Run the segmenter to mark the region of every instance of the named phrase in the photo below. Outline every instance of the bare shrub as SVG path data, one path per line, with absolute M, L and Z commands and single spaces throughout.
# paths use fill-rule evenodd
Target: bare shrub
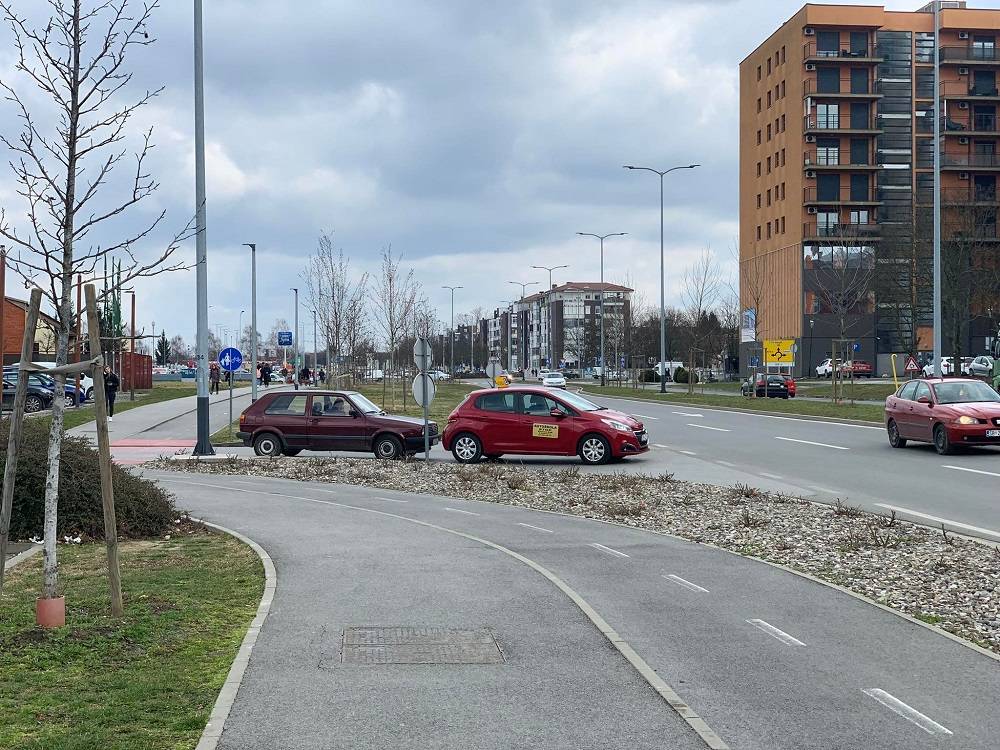
M 762 516 L 754 515 L 749 508 L 744 508 L 738 518 L 740 525 L 746 528 L 759 528 L 768 524 L 770 521 Z
M 862 516 L 864 512 L 859 506 L 852 506 L 845 503 L 838 498 L 833 506 L 833 511 L 834 515 L 842 517 L 855 518 Z
M 738 483 L 733 488 L 737 494 L 744 498 L 751 499 L 758 497 L 760 494 L 760 490 L 748 484 Z

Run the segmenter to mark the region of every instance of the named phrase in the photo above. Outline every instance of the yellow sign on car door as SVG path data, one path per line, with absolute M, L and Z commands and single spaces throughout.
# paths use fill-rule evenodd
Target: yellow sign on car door
M 551 424 L 541 424 L 537 423 L 533 425 L 532 437 L 556 439 L 558 438 L 559 426 Z

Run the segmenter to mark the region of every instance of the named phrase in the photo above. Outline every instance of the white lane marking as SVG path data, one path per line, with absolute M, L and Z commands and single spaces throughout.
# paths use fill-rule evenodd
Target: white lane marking
M 664 449 L 669 449 L 669 446 L 662 444 L 654 444 L 654 447 Z
M 782 476 L 769 473 L 765 472 L 759 472 L 759 475 L 763 477 L 770 478 L 776 480 L 780 480 L 784 478 Z
M 408 503 L 408 500 L 398 499 L 386 497 L 376 497 L 375 499 L 389 502 L 398 503 Z
M 478 513 L 457 509 L 449 507 L 445 507 L 444 510 L 451 512 L 455 512 L 470 515 L 479 516 L 480 514 Z
M 703 415 L 699 413 L 692 413 L 686 412 L 674 411 L 671 413 L 678 415 L 689 417 L 703 418 Z
M 807 485 L 808 488 L 816 491 L 828 494 L 835 495 L 842 494 L 841 492 L 827 488 L 822 487 L 814 485 Z
M 518 523 L 518 525 L 524 527 L 532 529 L 538 531 L 548 533 L 554 533 L 554 531 L 550 530 L 540 527 L 525 523 Z
M 951 465 L 944 465 L 941 467 L 948 469 L 983 475 L 995 477 L 1000 477 L 1000 473 L 993 472 L 957 466 Z
M 697 453 L 690 451 L 684 450 L 680 450 L 679 452 L 686 455 L 692 456 L 696 456 L 698 454 Z
M 806 644 L 781 630 L 760 619 L 750 619 L 745 621 L 763 632 L 788 645 L 801 646 L 805 646 Z
M 590 546 L 606 552 L 610 554 L 624 558 L 629 558 L 630 556 L 626 554 L 601 544 L 597 543 L 591 543 Z
M 736 464 L 727 461 L 721 460 L 716 460 L 716 463 L 725 466 L 732 468 L 736 468 Z
M 861 691 L 898 715 L 916 725 L 929 734 L 937 734 L 952 735 L 953 732 L 885 691 L 880 689 L 865 689 Z
M 784 441 L 804 444 L 840 450 L 850 450 L 849 448 L 840 446 L 805 440 L 776 436 L 775 439 Z
M 661 418 L 657 417 L 653 417 L 651 416 L 634 413 L 633 412 L 632 416 L 638 417 L 649 420 L 657 421 Z
M 698 428 L 707 430 L 723 432 L 731 432 L 731 429 L 720 428 L 697 424 L 692 423 L 688 423 L 686 426 Z
M 700 593 L 710 593 L 707 589 L 690 582 L 678 576 L 671 574 L 662 577 L 690 590 Z
M 923 513 L 903 507 L 888 504 L 876 503 L 876 507 L 880 507 L 923 519 L 933 521 L 938 524 L 942 523 L 952 527 L 969 530 L 978 533 L 1000 538 L 1000 531 L 997 531 L 971 525 Z

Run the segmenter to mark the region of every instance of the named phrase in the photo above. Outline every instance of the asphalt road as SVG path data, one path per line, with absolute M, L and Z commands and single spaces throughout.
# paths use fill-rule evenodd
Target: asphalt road
M 731 748 L 782 750 L 918 750 L 943 747 L 995 750 L 1000 730 L 1000 672 L 997 662 L 920 626 L 828 588 L 761 563 L 688 542 L 585 519 L 503 506 L 363 488 L 273 480 L 155 473 L 193 513 L 251 536 L 271 553 L 278 571 L 277 593 L 223 737 L 221 748 L 636 748 L 684 748 L 704 746 L 562 592 L 526 564 L 480 542 L 446 532 L 450 529 L 490 540 L 546 567 L 580 594 Z M 341 663 L 341 632 L 349 626 L 489 627 L 501 643 L 506 665 L 358 666 Z

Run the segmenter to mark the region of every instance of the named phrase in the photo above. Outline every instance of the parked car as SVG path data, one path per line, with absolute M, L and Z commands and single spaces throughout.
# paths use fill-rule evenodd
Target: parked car
M 495 458 L 505 454 L 579 456 L 585 464 L 598 464 L 648 451 L 648 437 L 642 422 L 632 416 L 597 405 L 577 394 L 565 391 L 556 392 L 535 386 L 517 386 L 506 389 L 473 391 L 450 415 L 443 434 L 443 448 L 451 451 L 458 463 L 475 463 L 484 457 Z
M 423 420 L 389 415 L 363 395 L 353 391 L 322 391 L 265 393 L 241 414 L 238 437 L 259 456 L 297 455 L 303 450 L 373 452 L 377 458 L 394 459 L 422 451 L 424 446 Z M 434 445 L 440 440 L 437 423 L 431 422 L 429 426 L 430 444 Z
M 552 371 L 547 373 L 542 379 L 542 385 L 546 387 L 561 388 L 566 389 L 566 379 L 559 371 Z
M 980 380 L 956 378 L 934 378 L 909 381 L 885 400 L 885 418 L 889 444 L 895 448 L 904 448 L 909 440 L 932 443 L 939 454 L 948 454 L 960 447 L 970 445 L 1000 445 L 1000 393 Z
M 757 397 L 782 398 L 788 399 L 790 395 L 794 395 L 795 384 L 793 379 L 787 376 L 776 374 L 765 375 L 762 373 L 757 375 L 753 388 Z M 749 397 L 752 393 L 749 378 L 742 383 L 741 390 L 742 395 Z
M 550 371 L 549 368 L 542 368 L 538 370 L 538 377 L 539 381 L 544 380 L 545 376 L 549 374 Z
M 33 413 L 50 408 L 54 397 L 54 392 L 40 384 L 39 380 L 35 378 L 29 378 L 25 408 L 25 413 Z M 2 405 L 4 409 L 12 409 L 13 407 L 18 377 L 17 373 L 4 372 L 3 379 Z
M 449 374 L 443 371 L 439 370 L 433 370 L 428 373 L 428 377 L 435 381 L 445 381 L 451 379 Z
M 864 377 L 871 378 L 874 372 L 874 368 L 869 362 L 862 360 L 849 360 L 842 365 L 841 372 L 842 376 L 849 377 L 860 378 Z
M 82 387 L 78 390 L 72 381 L 67 381 L 63 388 L 65 406 L 69 407 L 84 403 L 87 399 Z M 29 383 L 56 393 L 56 383 L 54 378 L 44 373 L 34 372 L 29 375 Z M 11 376 L 16 384 L 18 376 L 17 366 L 4 366 L 4 377 Z
M 994 359 L 990 356 L 984 355 L 976 357 L 969 362 L 967 374 L 976 377 L 991 377 L 993 372 L 994 364 Z
M 834 367 L 832 358 L 825 358 L 815 369 L 817 378 L 832 378 Z
M 944 376 L 949 376 L 954 374 L 954 359 L 950 357 L 941 357 L 941 374 Z M 924 378 L 931 378 L 936 377 L 932 361 L 923 367 L 922 371 Z M 969 368 L 973 360 L 970 358 L 963 358 L 961 361 L 961 375 L 970 375 Z
M 81 373 L 80 378 L 80 385 L 84 392 L 84 400 L 91 400 L 93 397 L 94 384 L 91 376 Z M 57 366 L 54 361 L 43 361 L 34 363 L 46 368 L 53 368 Z M 74 376 L 68 376 L 68 382 L 75 382 Z

